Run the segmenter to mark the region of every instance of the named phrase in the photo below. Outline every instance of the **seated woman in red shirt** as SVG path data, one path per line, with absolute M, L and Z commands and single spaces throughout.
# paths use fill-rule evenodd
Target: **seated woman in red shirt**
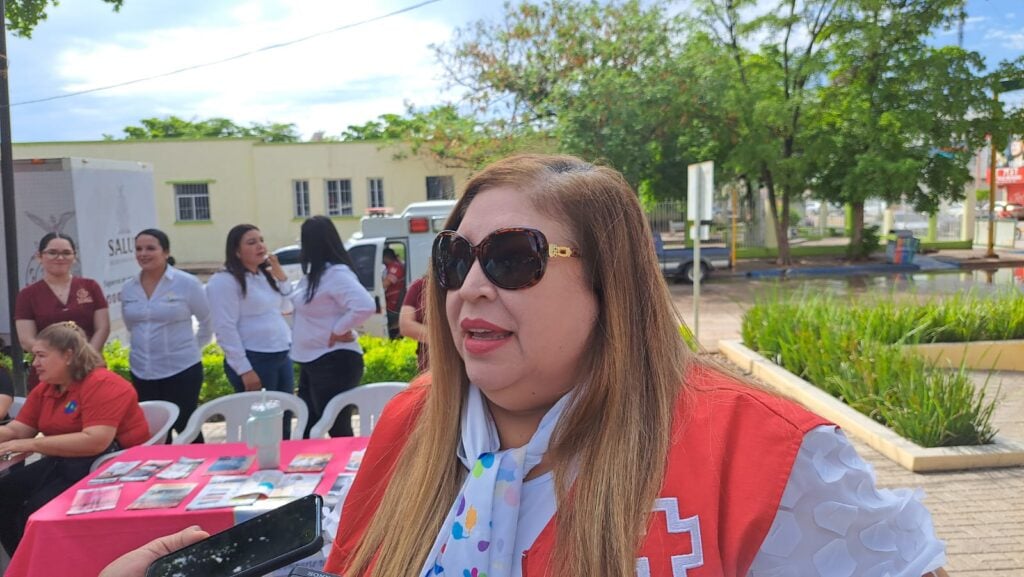
M 149 437 L 149 428 L 132 384 L 103 367 L 102 357 L 89 344 L 83 331 L 72 322 L 50 325 L 37 335 L 33 346 L 34 366 L 40 378 L 40 384 L 32 390 L 14 421 L 0 428 L 0 454 L 28 452 L 40 453 L 44 457 L 34 463 L 12 471 L 0 480 L 0 542 L 13 557 L 29 515 L 88 474 L 92 463 L 98 455 L 144 443 Z

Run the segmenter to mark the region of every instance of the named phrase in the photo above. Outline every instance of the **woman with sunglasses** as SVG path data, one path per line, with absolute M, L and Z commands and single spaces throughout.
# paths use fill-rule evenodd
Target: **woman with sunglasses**
M 518 156 L 491 165 L 472 179 L 435 244 L 427 313 L 431 355 L 429 382 L 398 395 L 379 421 L 342 514 L 342 522 L 326 570 L 348 576 L 469 575 L 722 575 L 775 574 L 784 567 L 794 575 L 865 574 L 882 565 L 894 575 L 924 575 L 944 563 L 943 545 L 932 534 L 929 514 L 910 492 L 875 491 L 871 472 L 836 428 L 794 404 L 761 391 L 690 354 L 679 334 L 679 321 L 652 249 L 651 234 L 635 194 L 619 173 L 569 157 Z
M 74 241 L 67 235 L 60 233 L 48 233 L 40 240 L 36 257 L 42 265 L 43 278 L 21 290 L 16 299 L 14 316 L 17 335 L 23 351 L 31 351 L 37 334 L 48 326 L 59 322 L 72 321 L 84 331 L 90 344 L 97 352 L 101 352 L 110 331 L 109 307 L 102 290 L 98 283 L 92 279 L 74 276 L 72 272 L 77 252 Z M 29 369 L 28 386 L 30 390 L 39 382 L 34 369 Z
M 305 221 L 301 228 L 301 247 L 300 260 L 304 276 L 291 296 L 294 309 L 293 337 L 291 358 L 300 365 L 299 395 L 307 404 L 310 414 L 304 437 L 308 437 L 310 429 L 319 421 L 328 402 L 336 395 L 357 386 L 361 381 L 364 369 L 363 354 L 355 329 L 376 312 L 374 300 L 359 281 L 354 271 L 354 265 L 332 221 L 324 216 L 314 216 Z M 330 437 L 353 436 L 351 424 L 352 409 L 346 407 L 330 430 Z
M 791 402 L 777 398 L 694 356 L 680 338 L 679 322 L 655 256 L 650 231 L 635 194 L 619 173 L 572 157 L 526 155 L 498 161 L 473 177 L 434 246 L 427 311 L 432 370 L 391 401 L 379 420 L 341 514 L 342 521 L 324 570 L 348 577 L 505 576 L 641 576 L 736 577 L 764 575 L 943 575 L 944 548 L 933 534 L 929 515 L 911 491 L 875 490 L 871 471 L 836 428 Z M 152 548 L 174 546 L 197 537 L 192 530 L 158 542 Z M 141 552 L 118 563 L 137 561 Z

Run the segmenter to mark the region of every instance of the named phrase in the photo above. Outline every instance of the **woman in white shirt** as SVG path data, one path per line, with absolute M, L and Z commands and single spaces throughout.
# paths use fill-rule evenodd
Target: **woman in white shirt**
M 140 401 L 161 400 L 172 402 L 180 408 L 180 414 L 172 427 L 180 434 L 197 405 L 204 377 L 200 351 L 211 339 L 210 311 L 202 283 L 194 276 L 173 267 L 174 259 L 170 255 L 170 243 L 166 233 L 156 229 L 146 229 L 135 236 L 135 255 L 141 270 L 138 276 L 126 282 L 121 291 L 122 314 L 126 327 L 131 332 L 130 349 L 131 378 Z M 198 331 L 193 331 L 193 316 L 198 322 Z M 201 435 L 195 442 L 202 442 Z
M 359 385 L 364 369 L 362 351 L 354 329 L 375 313 L 376 307 L 373 299 L 358 280 L 351 260 L 332 221 L 325 216 L 314 216 L 304 222 L 301 228 L 301 266 L 305 275 L 291 296 L 294 307 L 293 341 L 291 352 L 292 359 L 301 364 L 298 395 L 304 399 L 311 413 L 305 436 L 320 418 L 326 405 L 334 396 Z M 352 436 L 351 409 L 345 408 L 330 431 L 330 437 Z
M 252 224 L 240 224 L 230 229 L 226 244 L 224 269 L 212 275 L 207 284 L 206 291 L 212 314 L 214 333 L 224 353 L 225 375 L 237 392 L 267 390 L 294 393 L 294 378 L 292 364 L 289 355 L 291 332 L 282 314 L 287 302 L 286 296 L 291 292 L 292 286 L 276 257 L 268 253 L 261 231 Z M 290 438 L 290 427 L 284 426 L 284 439 Z M 285 412 L 285 422 L 290 422 L 290 412 Z

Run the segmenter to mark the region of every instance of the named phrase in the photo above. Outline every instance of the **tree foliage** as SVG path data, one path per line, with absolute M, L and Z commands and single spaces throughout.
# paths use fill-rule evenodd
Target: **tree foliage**
M 58 0 L 7 0 L 5 6 L 7 30 L 18 36 L 30 38 L 33 31 L 38 24 L 47 18 L 47 9 L 58 5 Z M 120 10 L 124 0 L 102 0 L 111 5 L 114 11 Z
M 456 168 L 477 169 L 497 159 L 517 151 L 548 152 L 554 150 L 547 135 L 524 126 L 512 130 L 504 119 L 495 119 L 489 122 L 482 122 L 470 115 L 461 113 L 455 104 L 445 104 L 422 110 L 410 107 L 405 115 L 385 114 L 362 125 L 349 126 L 341 135 L 342 141 L 380 141 L 384 144 L 401 143 L 410 145 L 413 153 L 426 155 L 446 166 Z
M 252 123 L 248 126 L 242 126 L 224 118 L 212 118 L 204 120 L 186 120 L 173 115 L 162 118 L 148 118 L 140 120 L 140 126 L 128 126 L 123 129 L 126 140 L 139 140 L 185 138 L 191 139 L 206 138 L 258 138 L 268 142 L 298 142 L 300 138 L 295 125 L 279 123 Z
M 993 80 L 1020 77 L 1023 62 L 1007 63 L 988 76 L 981 55 L 953 47 L 933 47 L 932 35 L 965 17 L 965 0 L 738 0 L 695 0 L 685 15 L 672 0 L 590 2 L 583 0 L 528 0 L 505 6 L 504 18 L 494 22 L 480 21 L 458 31 L 451 43 L 435 49 L 452 85 L 464 88 L 470 117 L 460 115 L 461 133 L 501 138 L 513 143 L 526 131 L 560 150 L 611 163 L 643 194 L 656 198 L 683 198 L 687 163 L 715 160 L 718 182 L 745 181 L 747 191 L 765 190 L 782 262 L 788 262 L 789 204 L 807 194 L 854 206 L 854 245 L 861 239 L 864 199 L 905 200 L 923 210 L 934 210 L 942 199 L 959 199 L 968 176 L 965 161 L 982 145 L 985 133 L 1005 133 L 1022 114 L 1005 114 L 990 101 Z M 486 156 L 462 157 L 472 163 Z

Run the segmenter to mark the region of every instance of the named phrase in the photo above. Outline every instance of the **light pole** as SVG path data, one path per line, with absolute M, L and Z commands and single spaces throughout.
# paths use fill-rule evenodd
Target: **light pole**
M 994 249 L 994 231 L 995 217 L 994 208 L 997 185 L 996 180 L 996 149 L 995 126 L 990 137 L 990 157 L 989 176 L 990 180 L 987 251 L 984 258 L 999 258 Z M 1024 88 L 1024 81 L 1017 79 L 1003 79 L 995 82 L 993 86 L 993 95 L 994 111 L 999 119 L 999 97 L 1000 91 L 1007 92 Z

